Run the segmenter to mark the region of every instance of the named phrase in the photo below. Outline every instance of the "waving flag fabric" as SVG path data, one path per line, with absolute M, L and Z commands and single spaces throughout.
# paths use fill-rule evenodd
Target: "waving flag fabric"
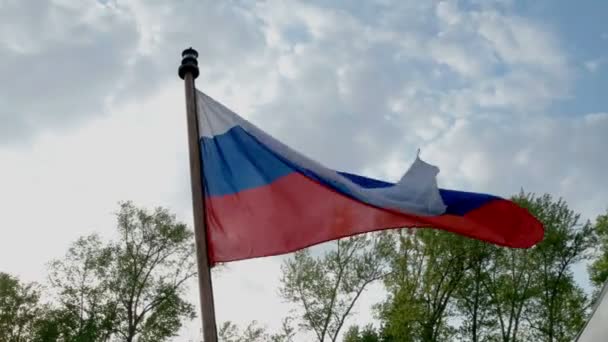
M 439 169 L 417 158 L 398 183 L 391 183 L 330 169 L 304 156 L 278 141 L 205 94 L 197 90 L 198 119 L 206 199 L 208 246 L 211 263 L 224 262 L 287 253 L 319 243 L 356 234 L 389 228 L 416 227 L 437 228 L 500 245 L 523 248 L 530 247 L 543 238 L 543 227 L 534 217 L 513 202 L 491 195 L 439 189 L 436 180 Z

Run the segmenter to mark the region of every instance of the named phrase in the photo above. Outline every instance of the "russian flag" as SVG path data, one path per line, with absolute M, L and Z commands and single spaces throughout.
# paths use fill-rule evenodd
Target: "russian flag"
M 439 189 L 436 180 L 439 169 L 417 158 L 399 182 L 395 184 L 348 173 L 331 170 L 293 150 L 270 136 L 210 97 L 197 90 L 197 108 L 205 190 L 208 251 L 211 264 L 287 253 L 323 242 L 357 234 L 390 228 L 421 227 L 441 229 L 503 246 L 525 248 L 533 246 L 543 238 L 544 231 L 541 223 L 525 210 L 513 202 L 491 195 Z

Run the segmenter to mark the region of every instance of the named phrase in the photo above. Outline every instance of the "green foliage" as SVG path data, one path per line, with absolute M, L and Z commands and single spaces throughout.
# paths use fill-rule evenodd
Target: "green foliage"
M 91 235 L 77 240 L 69 249 L 64 259 L 51 261 L 49 279 L 52 287 L 56 290 L 59 306 L 56 310 L 48 315 L 47 319 L 56 323 L 58 333 L 64 340 L 79 341 L 104 341 L 112 334 L 115 320 L 116 303 L 109 289 L 107 279 L 107 271 L 112 259 L 111 250 L 97 235 Z
M 34 322 L 34 335 L 31 341 L 34 342 L 45 342 L 68 341 L 77 341 L 77 339 L 71 338 L 62 338 L 61 328 L 64 324 L 60 323 L 61 319 L 59 312 L 51 307 L 47 305 L 42 307 L 37 318 Z M 79 340 L 84 341 L 84 338 Z
M 378 332 L 374 329 L 372 325 L 368 325 L 362 330 L 357 326 L 351 326 L 344 335 L 343 342 L 380 342 L 381 338 Z
M 259 325 L 257 321 L 251 322 L 244 330 L 240 330 L 237 325 L 229 321 L 225 322 L 219 326 L 218 333 L 218 342 L 265 342 L 269 341 L 274 342 L 292 342 L 295 334 L 295 332 L 291 324 L 291 318 L 285 318 L 282 322 L 282 326 L 279 332 L 272 334 L 267 333 L 266 328 Z
M 159 208 L 151 213 L 128 202 L 122 204 L 118 216 L 118 231 L 120 240 L 109 245 L 113 259 L 107 270 L 107 284 L 116 301 L 116 324 L 114 329 L 129 342 L 139 335 L 142 341 L 163 341 L 175 335 L 181 326 L 182 320 L 194 318 L 194 307 L 182 299 L 186 281 L 196 275 L 194 264 L 194 241 L 193 234 L 185 224 L 177 222 L 174 216 L 165 209 Z
M 357 300 L 369 284 L 382 278 L 387 272 L 382 258 L 384 246 L 383 239 L 363 235 L 355 237 L 339 240 L 335 244 L 335 248 L 329 251 L 319 258 L 314 258 L 308 250 L 299 251 L 282 265 L 281 293 L 282 297 L 299 306 L 301 310 L 301 327 L 314 333 L 318 341 L 322 342 L 327 340 L 336 341 L 343 325 Z
M 105 341 L 118 338 L 130 342 L 138 336 L 138 341 L 164 341 L 178 333 L 183 321 L 194 317 L 194 306 L 184 300 L 185 282 L 194 276 L 193 235 L 184 224 L 178 222 L 167 210 L 159 208 L 151 213 L 130 203 L 122 203 L 117 216 L 119 240 L 115 242 L 104 242 L 96 235 L 81 238 L 72 245 L 64 259 L 51 262 L 50 282 L 57 294 L 59 307 L 47 316 L 47 331 L 54 323 L 56 333 L 61 340 L 78 341 Z
M 257 321 L 253 321 L 242 331 L 239 330 L 238 326 L 231 322 L 227 321 L 220 325 L 218 332 L 218 342 L 266 342 L 269 338 L 265 328 L 259 325 Z
M 237 325 L 230 321 L 226 321 L 221 324 L 218 328 L 218 342 L 234 342 L 239 341 L 240 338 L 239 333 L 240 335 L 239 329 Z
M 35 319 L 40 312 L 38 304 L 40 296 L 40 291 L 37 285 L 33 283 L 27 284 L 23 284 L 16 278 L 5 273 L 0 273 L 0 341 L 13 342 L 21 342 L 29 341 L 34 337 Z
M 386 255 L 392 271 L 385 279 L 385 285 L 389 293 L 388 300 L 379 306 L 380 317 L 384 324 L 387 336 L 399 341 L 444 341 L 454 337 L 455 331 L 448 323 L 447 318 L 450 312 L 450 304 L 467 271 L 471 266 L 469 240 L 457 235 L 429 229 L 401 230 L 390 234 L 393 240 L 391 252 Z
M 491 273 L 489 271 L 496 260 L 496 256 L 497 249 L 490 245 L 479 241 L 472 240 L 466 242 L 470 248 L 468 254 L 470 267 L 466 271 L 464 276 L 454 294 L 455 302 L 455 310 L 456 314 L 463 317 L 462 323 L 458 329 L 458 335 L 461 340 L 475 342 L 487 340 L 492 333 L 497 327 L 497 320 L 495 316 L 491 314 L 493 302 L 487 287 L 490 282 Z
M 590 278 L 592 282 L 596 287 L 601 288 L 608 279 L 608 209 L 605 214 L 597 216 L 595 224 L 595 231 L 598 237 L 598 256 L 594 262 L 589 267 Z
M 343 342 L 358 342 L 360 341 L 360 337 L 361 335 L 359 326 L 351 326 L 346 332 L 344 335 Z
M 582 290 L 575 283 L 571 269 L 573 264 L 584 260 L 589 257 L 589 252 L 596 240 L 591 222 L 581 222 L 580 215 L 571 210 L 563 200 L 554 201 L 548 194 L 538 198 L 532 195 L 520 195 L 515 199 L 522 207 L 526 208 L 545 225 L 545 239 L 532 250 L 533 257 L 530 263 L 534 265 L 532 272 L 535 295 L 527 304 L 527 319 L 536 339 L 550 342 L 557 341 L 571 341 L 582 327 L 584 323 L 584 310 L 586 302 L 586 298 Z
M 537 295 L 533 286 L 535 279 L 533 272 L 535 266 L 533 262 L 534 258 L 531 250 L 510 249 L 493 246 L 488 246 L 491 252 L 489 261 L 485 268 L 481 270 L 481 277 L 475 286 L 482 288 L 481 300 L 487 303 L 486 316 L 491 320 L 488 324 L 490 329 L 487 333 L 487 339 L 506 342 L 519 340 L 527 330 L 523 333 L 521 323 L 524 318 L 526 305 L 530 299 Z M 474 335 L 472 330 L 469 336 L 471 341 L 483 341 L 482 331 L 478 331 Z
M 296 332 L 292 324 L 292 318 L 288 317 L 283 319 L 281 329 L 279 332 L 275 333 L 270 336 L 270 342 L 292 342 L 295 336 Z
M 576 285 L 572 275 L 572 265 L 586 259 L 595 240 L 591 224 L 580 221 L 580 216 L 575 213 L 561 200 L 553 200 L 548 194 L 540 197 L 522 193 L 513 199 L 545 224 L 545 240 L 531 249 L 512 249 L 498 247 L 437 230 L 398 231 L 393 233 L 393 252 L 388 254 L 392 272 L 384 281 L 389 294 L 388 300 L 377 307 L 384 329 L 384 336 L 396 341 L 444 341 L 458 339 L 464 341 L 569 341 L 578 333 L 584 322 L 587 301 L 582 289 Z

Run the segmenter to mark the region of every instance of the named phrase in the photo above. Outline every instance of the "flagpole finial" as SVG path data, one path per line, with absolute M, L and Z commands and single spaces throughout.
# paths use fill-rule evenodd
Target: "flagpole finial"
M 187 73 L 192 73 L 194 80 L 199 76 L 198 62 L 197 60 L 198 56 L 198 52 L 191 47 L 182 52 L 182 61 L 180 66 L 178 70 L 178 73 L 181 79 L 184 79 Z

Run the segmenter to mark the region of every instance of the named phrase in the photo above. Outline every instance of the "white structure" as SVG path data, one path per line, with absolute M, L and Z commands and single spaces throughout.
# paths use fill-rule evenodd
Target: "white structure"
M 604 286 L 599 297 L 596 302 L 595 307 L 587 323 L 576 340 L 576 342 L 599 342 L 608 341 L 608 298 L 607 294 L 608 290 L 608 281 Z

